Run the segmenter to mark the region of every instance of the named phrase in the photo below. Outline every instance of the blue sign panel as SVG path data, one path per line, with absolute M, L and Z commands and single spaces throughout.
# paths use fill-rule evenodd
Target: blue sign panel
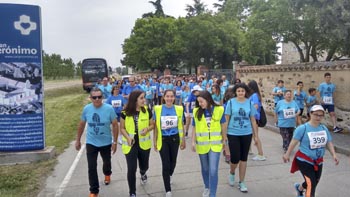
M 31 5 L 7 4 L 0 4 L 0 151 L 4 152 L 9 151 L 16 151 L 39 150 L 45 148 L 43 95 L 42 84 L 43 73 L 42 68 L 42 54 L 41 31 L 40 7 Z

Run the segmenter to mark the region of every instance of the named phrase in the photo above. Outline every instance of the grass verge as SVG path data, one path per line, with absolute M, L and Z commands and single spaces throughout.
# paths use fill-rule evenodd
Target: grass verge
M 76 133 L 76 130 L 83 106 L 87 103 L 87 94 L 83 91 L 81 87 L 75 87 L 71 88 L 66 88 L 51 90 L 45 92 L 45 110 L 46 146 L 55 146 L 57 155 L 61 154 L 64 150 L 75 137 Z M 0 196 L 5 197 L 37 196 L 44 182 L 53 169 L 56 163 L 56 157 L 55 159 L 28 164 L 5 166 L 0 166 Z

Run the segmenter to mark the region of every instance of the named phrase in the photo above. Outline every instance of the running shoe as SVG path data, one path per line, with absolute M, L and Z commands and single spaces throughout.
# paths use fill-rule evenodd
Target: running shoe
M 141 180 L 140 178 L 141 185 L 145 185 L 147 182 L 147 175 L 145 174 L 143 175 L 141 175 Z
M 109 175 L 107 176 L 106 174 L 105 177 L 104 183 L 105 185 L 109 185 L 111 181 L 111 176 Z
M 205 188 L 202 194 L 202 197 L 209 197 L 210 193 L 210 190 L 207 188 Z
M 172 195 L 171 191 L 166 192 L 166 195 L 164 196 L 168 197 L 172 197 Z
M 233 187 L 234 186 L 235 178 L 235 174 L 230 173 L 229 176 L 229 185 Z
M 246 193 L 248 192 L 248 190 L 245 184 L 245 182 L 239 182 L 238 189 L 240 189 L 241 192 Z
M 266 157 L 261 155 L 257 155 L 251 159 L 254 161 L 265 161 L 266 159 Z
M 295 189 L 297 193 L 297 197 L 304 197 L 303 193 L 304 192 L 299 190 L 300 184 L 299 183 L 295 183 L 294 186 Z
M 334 127 L 333 132 L 336 133 L 343 131 L 343 129 L 338 127 Z

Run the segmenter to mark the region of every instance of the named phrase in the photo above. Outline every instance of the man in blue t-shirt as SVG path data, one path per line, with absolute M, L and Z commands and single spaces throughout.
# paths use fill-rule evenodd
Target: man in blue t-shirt
M 135 90 L 139 90 L 143 91 L 141 87 L 140 86 L 136 84 L 135 77 L 130 77 L 129 80 L 129 85 L 126 85 L 126 86 L 123 90 L 122 94 L 126 102 L 128 101 L 129 96 L 131 92 Z
M 329 114 L 331 118 L 331 120 L 333 124 L 333 132 L 335 133 L 340 132 L 344 129 L 338 127 L 337 125 L 336 116 L 334 109 L 334 96 L 336 88 L 336 86 L 335 84 L 331 82 L 331 75 L 330 73 L 326 73 L 324 74 L 325 82 L 321 83 L 318 88 L 318 94 L 320 102 L 323 108 L 328 111 Z
M 107 77 L 104 77 L 101 83 L 102 84 L 97 87 L 102 91 L 104 98 L 105 99 L 107 99 L 111 94 L 112 86 L 110 85 Z
M 284 86 L 284 81 L 282 80 L 278 80 L 277 85 L 277 86 L 273 88 L 272 93 L 274 100 L 275 106 L 275 108 L 278 102 L 279 101 L 284 99 L 284 93 L 286 92 L 286 88 Z
M 303 89 L 303 83 L 302 81 L 298 81 L 297 84 L 297 88 L 298 89 L 294 90 L 294 99 L 298 106 L 300 110 L 299 117 L 300 115 L 300 118 L 296 120 L 301 121 L 302 115 L 304 110 L 304 106 L 307 96 L 306 92 Z M 297 125 L 299 125 L 303 122 L 298 122 Z
M 103 161 L 103 172 L 105 176 L 104 182 L 107 186 L 110 182 L 110 177 L 112 173 L 111 168 L 111 151 L 114 155 L 117 149 L 118 127 L 118 123 L 116 118 L 116 114 L 112 106 L 108 104 L 102 102 L 103 95 L 101 90 L 97 88 L 93 88 L 90 92 L 90 98 L 92 103 L 86 105 L 83 110 L 77 132 L 77 137 L 75 145 L 76 150 L 80 150 L 82 147 L 81 142 L 81 138 L 85 128 L 85 125 L 87 125 L 86 142 L 86 150 L 88 165 L 88 173 L 90 189 L 90 195 L 98 196 L 99 190 L 99 184 L 97 172 L 97 162 L 98 152 L 101 156 Z M 112 131 L 111 128 L 111 123 L 112 125 Z

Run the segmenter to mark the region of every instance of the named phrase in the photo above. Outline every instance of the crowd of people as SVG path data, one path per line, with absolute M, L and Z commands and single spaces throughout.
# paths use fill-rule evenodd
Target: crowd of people
M 166 197 L 172 197 L 171 185 L 176 166 L 178 151 L 186 149 L 186 139 L 191 138 L 189 146 L 199 157 L 204 188 L 202 197 L 212 197 L 216 196 L 218 180 L 218 169 L 221 152 L 230 167 L 227 177 L 230 186 L 236 185 L 242 193 L 249 192 L 245 180 L 248 156 L 251 152 L 252 141 L 256 147 L 258 154 L 251 158 L 256 161 L 262 161 L 266 160 L 263 150 L 262 142 L 259 137 L 259 128 L 257 123 L 261 118 L 260 114 L 263 102 L 258 83 L 254 80 L 245 83 L 237 79 L 232 86 L 223 74 L 219 79 L 214 75 L 209 79 L 205 76 L 195 77 L 159 78 L 148 76 L 140 78 L 130 77 L 127 81 L 104 79 L 91 90 L 90 95 L 91 103 L 84 107 L 78 130 L 76 145 L 78 151 L 81 147 L 81 137 L 87 122 L 87 138 L 86 142 L 90 190 L 90 197 L 98 196 L 99 188 L 96 166 L 98 151 L 103 159 L 104 184 L 109 184 L 111 180 L 111 153 L 116 153 L 117 143 L 121 144 L 122 151 L 125 156 L 127 165 L 127 178 L 130 197 L 136 196 L 136 178 L 137 164 L 139 165 L 140 183 L 143 185 L 148 183 L 147 171 L 149 167 L 149 157 L 153 141 L 153 149 L 159 153 L 162 165 L 162 175 Z M 271 94 L 274 98 L 275 104 L 274 110 L 276 126 L 279 127 L 282 138 L 283 160 L 287 162 L 293 149 L 300 141 L 300 147 L 292 166 L 298 166 L 305 179 L 304 183 L 295 185 L 298 196 L 313 196 L 322 171 L 311 170 L 311 167 L 318 166 L 322 170 L 322 162 L 317 161 L 323 157 L 325 146 L 329 149 L 336 163 L 339 162 L 336 156 L 329 131 L 320 121 L 327 109 L 334 124 L 334 132 L 341 132 L 341 128 L 337 127 L 334 111 L 334 98 L 335 85 L 330 82 L 330 73 L 325 73 L 325 82 L 316 89 L 310 88 L 308 96 L 303 89 L 303 82 L 299 81 L 296 90 L 287 90 L 284 86 L 284 82 L 280 79 Z M 305 124 L 301 118 L 305 106 L 307 109 L 308 119 Z M 239 174 L 235 177 L 237 167 Z M 314 139 L 320 136 L 322 140 Z M 319 92 L 318 98 L 315 92 Z

